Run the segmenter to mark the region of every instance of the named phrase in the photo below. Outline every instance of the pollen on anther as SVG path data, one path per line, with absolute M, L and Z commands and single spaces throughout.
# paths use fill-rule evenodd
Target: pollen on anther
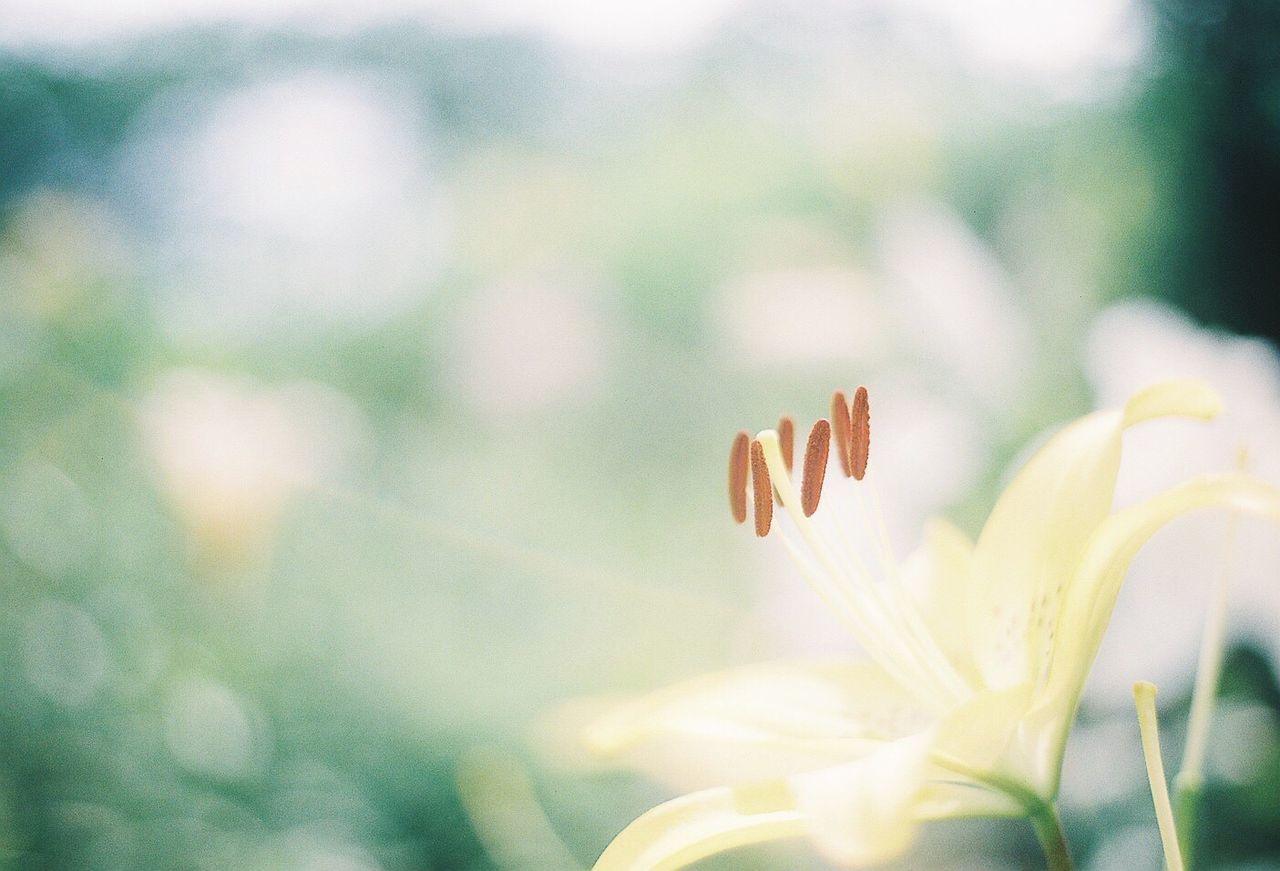
M 735 521 L 740 524 L 745 522 L 747 515 L 747 483 L 749 463 L 748 455 L 750 439 L 745 431 L 736 435 L 731 449 L 728 476 L 729 497 L 732 513 Z
M 754 505 L 754 518 L 756 535 L 760 537 L 766 537 L 771 527 L 773 506 L 773 496 L 769 474 L 762 447 L 759 441 L 752 441 L 750 447 L 750 460 Z
M 814 425 L 809 436 L 805 454 L 801 498 L 802 509 L 805 516 L 811 516 L 818 507 L 828 459 L 830 443 L 831 429 L 830 423 L 824 419 L 819 419 Z
M 865 387 L 859 386 L 855 393 L 852 410 L 850 466 L 853 477 L 860 481 L 864 478 L 869 457 L 870 435 L 870 418 L 868 393 Z
M 844 393 L 837 390 L 832 396 L 831 405 L 831 418 L 839 461 L 845 477 L 852 476 L 850 444 L 851 428 L 850 408 Z

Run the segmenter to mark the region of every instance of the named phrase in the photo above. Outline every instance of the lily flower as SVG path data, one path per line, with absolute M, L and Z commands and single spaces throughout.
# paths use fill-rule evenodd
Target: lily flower
M 871 419 L 866 391 L 859 387 L 851 406 L 839 392 L 833 397 L 832 416 L 813 425 L 799 472 L 793 475 L 791 420 L 751 437 L 739 432 L 730 458 L 730 497 L 736 521 L 746 521 L 750 480 L 756 533 L 783 546 L 809 584 L 847 627 L 866 655 L 842 661 L 799 661 L 755 665 L 705 676 L 623 703 L 589 726 L 583 736 L 589 749 L 607 757 L 629 756 L 652 769 L 656 760 L 698 781 L 696 790 L 651 809 L 623 830 L 598 859 L 596 871 L 671 869 L 747 844 L 806 835 L 829 860 L 847 867 L 876 864 L 907 852 L 925 821 L 962 817 L 1027 816 L 1036 828 L 1051 868 L 1071 867 L 1055 806 L 1067 733 L 1130 560 L 1151 535 L 1179 514 L 1216 505 L 1280 519 L 1280 491 L 1240 473 L 1196 478 L 1113 514 L 1112 500 L 1125 430 L 1156 417 L 1212 418 L 1221 408 L 1217 394 L 1200 380 L 1159 383 L 1134 395 L 1122 408 L 1094 412 L 1063 428 L 1032 456 L 998 499 L 976 543 L 945 521 L 932 521 L 919 551 L 900 564 L 892 553 L 867 471 Z

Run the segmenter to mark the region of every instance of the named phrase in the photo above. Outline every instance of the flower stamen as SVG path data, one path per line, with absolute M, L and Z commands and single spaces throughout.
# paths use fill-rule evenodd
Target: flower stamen
M 871 483 L 858 486 L 863 518 L 870 517 L 880 579 L 869 570 L 847 527 L 833 516 L 815 517 L 821 498 L 834 435 L 836 450 L 849 477 L 865 478 L 869 448 L 869 404 L 865 387 L 855 393 L 856 414 L 838 390 L 832 397 L 833 420 L 819 419 L 811 429 L 800 467 L 793 474 L 794 422 L 784 416 L 777 431 L 761 431 L 749 444 L 757 535 L 765 538 L 773 527 L 773 495 L 790 516 L 816 563 L 810 561 L 784 528 L 780 533 L 784 545 L 816 592 L 850 622 L 850 627 L 872 656 L 930 703 L 968 698 L 972 689 L 939 648 L 924 624 L 902 582 L 875 494 L 864 491 Z M 832 510 L 842 515 L 848 506 L 838 500 Z
M 807 549 L 791 538 L 785 526 L 780 532 L 783 545 L 812 588 L 846 624 L 872 657 L 926 705 L 941 708 L 947 695 L 945 688 L 933 682 L 931 675 L 919 669 L 918 664 L 895 635 L 887 631 L 889 624 L 875 602 L 858 592 L 856 584 L 842 572 L 840 561 L 833 556 L 826 538 L 802 511 L 799 496 L 781 464 L 777 433 L 763 430 L 753 443 L 762 445 L 765 460 L 774 468 L 774 484 L 782 495 L 785 508 Z

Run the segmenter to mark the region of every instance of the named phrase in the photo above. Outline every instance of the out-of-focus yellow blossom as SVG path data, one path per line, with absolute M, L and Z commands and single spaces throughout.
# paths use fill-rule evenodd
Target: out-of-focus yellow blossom
M 593 751 L 658 771 L 674 772 L 696 790 L 652 809 L 627 827 L 597 860 L 598 871 L 670 869 L 749 843 L 807 835 L 828 859 L 848 867 L 875 864 L 908 851 L 922 821 L 973 816 L 1028 816 L 1036 826 L 1052 867 L 1070 867 L 1054 807 L 1067 734 L 1130 559 L 1156 530 L 1183 513 L 1217 505 L 1280 519 L 1280 491 L 1242 474 L 1194 478 L 1122 511 L 1111 512 L 1124 430 L 1156 417 L 1212 418 L 1221 408 L 1217 394 L 1201 381 L 1160 383 L 1134 395 L 1123 408 L 1092 413 L 1062 429 L 1034 454 L 1001 495 L 976 543 L 945 521 L 930 524 L 921 550 L 899 565 L 881 528 L 872 530 L 875 560 L 864 558 L 847 499 L 876 505 L 869 481 L 840 480 L 827 488 L 820 509 L 807 516 L 777 432 L 764 430 L 754 439 L 784 509 L 772 529 L 814 589 L 849 628 L 867 656 L 845 661 L 766 663 L 707 676 L 625 703 L 590 725 L 584 738 Z
M 344 461 L 363 426 L 353 406 L 339 392 L 319 384 L 296 382 L 272 389 L 249 381 L 194 368 L 168 372 L 142 401 L 139 418 L 141 434 L 157 468 L 159 482 L 188 533 L 196 561 L 209 567 L 239 570 L 264 554 L 275 534 L 277 522 L 288 499 L 301 488 L 314 483 Z

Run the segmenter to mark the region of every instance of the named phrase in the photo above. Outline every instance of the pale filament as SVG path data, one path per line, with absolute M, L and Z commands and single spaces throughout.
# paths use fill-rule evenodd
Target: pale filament
M 927 626 L 912 595 L 903 582 L 873 482 L 865 480 L 870 439 L 869 406 L 866 387 L 858 387 L 851 404 L 840 391 L 832 395 L 831 421 L 819 420 L 810 433 L 802 466 L 803 478 L 799 493 L 793 479 L 794 425 L 784 416 L 777 431 L 765 429 L 750 441 L 743 432 L 736 437 L 730 463 L 730 500 L 736 522 L 746 521 L 748 464 L 755 512 L 755 529 L 758 536 L 766 537 L 775 524 L 787 527 L 776 532 L 809 585 L 842 621 L 873 659 L 901 684 L 931 707 L 945 708 L 971 698 L 974 689 L 949 659 Z M 828 495 L 826 509 L 818 513 L 829 464 L 833 478 L 851 480 L 858 491 L 856 504 L 846 492 Z M 774 519 L 774 496 L 786 513 Z M 869 549 L 875 556 L 870 567 L 862 554 Z
M 926 633 L 922 638 L 904 628 L 902 609 L 886 599 L 884 590 L 873 578 L 854 549 L 840 542 L 841 537 L 825 534 L 811 518 L 805 517 L 783 461 L 775 431 L 763 431 L 755 439 L 761 446 L 774 483 L 790 518 L 817 563 L 805 558 L 797 543 L 784 536 L 789 552 L 814 590 L 843 617 L 856 638 L 873 658 L 910 691 L 932 707 L 945 708 L 967 698 L 972 692 Z M 846 558 L 841 560 L 834 554 L 838 548 Z

